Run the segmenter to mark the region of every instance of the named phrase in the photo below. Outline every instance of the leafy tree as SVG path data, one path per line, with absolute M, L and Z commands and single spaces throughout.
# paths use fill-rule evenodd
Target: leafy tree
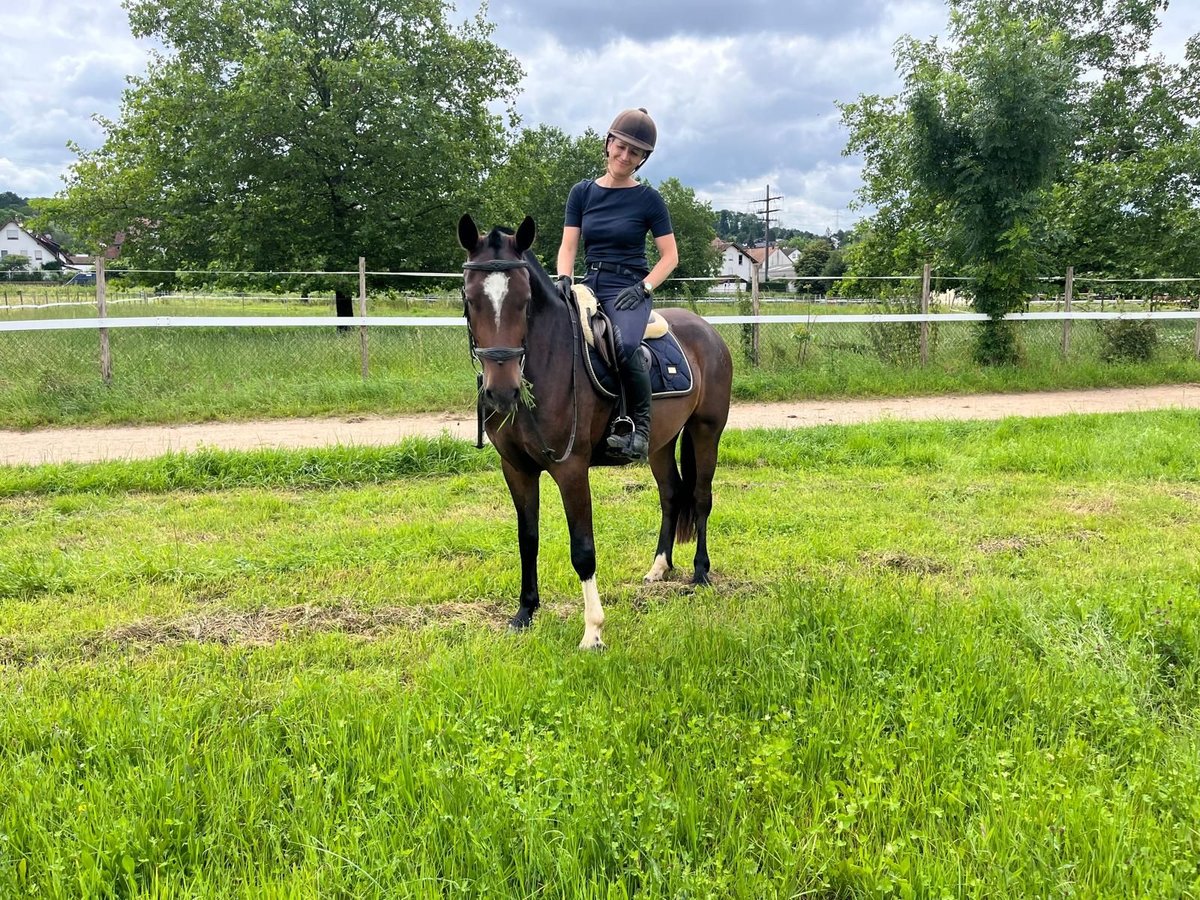
M 805 293 L 816 293 L 825 291 L 824 283 L 812 280 L 823 273 L 834 251 L 832 242 L 823 238 L 816 238 L 804 243 L 794 264 L 796 274 L 800 280 L 797 285 L 798 290 Z
M 157 39 L 166 49 L 124 95 L 119 121 L 103 121 L 108 136 L 100 150 L 78 153 L 64 196 L 48 212 L 98 246 L 124 231 L 122 255 L 135 266 L 196 269 L 209 267 L 272 270 L 353 270 L 361 254 L 379 268 L 420 269 L 456 262 L 455 221 L 479 193 L 483 175 L 503 153 L 504 134 L 494 106 L 510 102 L 521 73 L 516 60 L 489 40 L 491 28 L 481 14 L 455 27 L 446 20 L 452 7 L 443 0 L 327 0 L 321 3 L 294 3 L 289 0 L 131 0 L 127 5 L 134 36 Z M 350 313 L 350 278 L 336 283 L 339 313 Z
M 27 199 L 23 198 L 12 192 L 0 192 L 0 223 L 16 220 L 24 220 L 32 214 L 32 210 Z
M 0 272 L 4 273 L 11 278 L 12 274 L 26 271 L 30 261 L 29 257 L 22 254 L 10 253 L 0 258 Z
M 507 151 L 506 158 L 488 177 L 483 189 L 482 212 L 496 223 L 512 225 L 519 222 L 526 214 L 533 217 L 538 227 L 538 239 L 534 248 L 545 265 L 553 272 L 563 223 L 566 200 L 571 187 L 579 181 L 599 175 L 603 169 L 603 138 L 590 128 L 579 138 L 572 138 L 556 127 L 542 125 L 521 131 Z
M 1189 40 L 1186 63 L 1178 67 L 1147 56 L 1163 0 L 951 0 L 953 48 L 905 40 L 898 45 L 897 64 L 909 77 L 905 94 L 899 97 L 862 96 L 841 109 L 851 133 L 846 152 L 864 156 L 862 204 L 875 207 L 876 213 L 859 225 L 860 240 L 846 252 L 850 273 L 862 275 L 915 274 L 925 261 L 954 274 L 967 274 L 960 217 L 949 204 L 950 198 L 918 175 L 918 150 L 929 145 L 919 140 L 912 102 L 917 84 L 936 71 L 945 91 L 933 94 L 949 107 L 960 103 L 970 69 L 958 70 L 973 49 L 982 59 L 988 45 L 1013 39 L 994 24 L 1001 20 L 1055 34 L 1054 58 L 1088 75 L 1067 80 L 1065 97 L 1075 137 L 1056 164 L 1053 180 L 1023 197 L 1021 218 L 1029 232 L 1018 240 L 1043 273 L 1063 271 L 1067 265 L 1098 274 L 1193 275 L 1200 263 L 1200 146 L 1194 112 L 1200 102 L 1200 37 Z M 842 290 L 867 290 L 887 282 L 844 282 Z M 970 23 L 992 23 L 971 31 Z M 1041 75 L 1052 76 L 1057 63 Z
M 1035 242 L 1042 189 L 1049 185 L 1063 159 L 1071 131 L 1067 97 L 1076 74 L 1061 33 L 1036 20 L 1020 21 L 1009 18 L 1003 0 L 995 5 L 978 3 L 971 15 L 953 14 L 951 20 L 959 46 L 949 54 L 941 54 L 933 43 L 912 46 L 908 57 L 905 102 L 912 126 L 913 172 L 916 182 L 947 214 L 947 239 L 970 277 L 975 308 L 989 316 L 976 347 L 978 360 L 990 364 L 1013 362 L 1017 355 L 1014 334 L 1002 317 L 1022 306 L 1026 295 L 1036 286 L 1038 257 Z
M 713 226 L 714 214 L 710 204 L 698 200 L 693 189 L 685 186 L 677 178 L 670 178 L 657 185 L 670 213 L 679 255 L 679 262 L 672 279 L 706 278 L 716 275 L 720 267 L 721 255 L 712 244 L 717 235 Z M 711 285 L 705 281 L 671 281 L 671 290 L 691 296 L 703 295 Z M 652 241 L 648 239 L 648 251 L 652 266 L 658 257 Z
M 1072 156 L 1067 176 L 1059 180 L 1049 198 L 1048 216 L 1059 225 L 1051 250 L 1059 260 L 1082 271 L 1111 276 L 1147 277 L 1195 274 L 1200 268 L 1200 134 L 1193 115 L 1200 100 L 1200 39 L 1193 37 L 1188 46 L 1188 65 L 1171 67 L 1158 58 L 1128 64 L 1091 88 L 1081 107 L 1082 131 L 1087 137 Z

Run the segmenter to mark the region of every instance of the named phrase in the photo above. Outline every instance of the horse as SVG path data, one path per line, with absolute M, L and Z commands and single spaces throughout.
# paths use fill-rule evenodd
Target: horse
M 605 458 L 605 436 L 614 412 L 614 400 L 595 389 L 586 370 L 579 311 L 567 304 L 531 250 L 537 226 L 527 215 L 515 232 L 497 227 L 483 235 L 468 213 L 458 221 L 458 239 L 465 252 L 463 300 L 471 351 L 480 371 L 480 409 L 488 437 L 500 456 L 502 469 L 516 512 L 522 578 L 517 611 L 508 624 L 513 631 L 528 629 L 540 604 L 537 569 L 541 472 L 547 472 L 558 487 L 568 524 L 571 562 L 582 586 L 585 628 L 579 649 L 603 649 L 602 628 L 605 617 L 598 588 L 589 470 L 592 465 L 613 464 Z M 696 539 L 692 583 L 710 584 L 707 530 L 719 442 L 730 412 L 733 364 L 728 346 L 711 325 L 687 309 L 661 310 L 683 350 L 692 371 L 693 389 L 687 394 L 654 399 L 648 463 L 657 484 L 662 518 L 655 556 L 644 582 L 658 582 L 673 569 L 674 543 Z

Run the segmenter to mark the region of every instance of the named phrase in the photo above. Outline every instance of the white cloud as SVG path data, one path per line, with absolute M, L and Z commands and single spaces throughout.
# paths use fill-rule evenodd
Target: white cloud
M 527 72 L 517 104 L 524 125 L 551 124 L 577 136 L 589 127 L 602 132 L 620 108 L 645 105 L 660 125 L 660 150 L 644 172 L 653 182 L 676 176 L 719 208 L 753 210 L 767 187 L 782 196 L 782 223 L 818 232 L 846 225 L 857 215 L 848 210 L 858 183 L 859 163 L 841 155 L 847 137 L 835 101 L 852 101 L 861 93 L 895 94 L 900 87 L 892 56 L 893 45 L 905 33 L 922 39 L 945 29 L 946 5 L 938 0 L 844 0 L 839 4 L 802 0 L 783 6 L 763 0 L 748 0 L 740 6 L 701 0 L 614 0 L 600 12 L 590 0 L 492 0 L 493 39 L 516 54 Z M 68 140 L 94 150 L 104 138 L 93 116 L 118 117 L 126 76 L 143 73 L 152 44 L 132 37 L 120 0 L 25 0 L 6 12 L 5 72 L 9 81 L 0 99 L 0 188 L 28 196 L 50 195 L 61 188 L 61 175 L 75 158 L 65 147 Z M 1174 60 L 1181 60 L 1186 37 L 1200 30 L 1200 5 L 1176 0 L 1166 11 L 1154 46 Z

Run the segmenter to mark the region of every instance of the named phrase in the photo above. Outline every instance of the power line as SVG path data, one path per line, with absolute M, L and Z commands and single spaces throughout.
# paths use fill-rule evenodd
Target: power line
M 771 213 L 780 211 L 779 207 L 772 208 L 770 203 L 783 199 L 782 195 L 774 196 L 770 195 L 770 188 L 768 183 L 766 190 L 765 199 L 752 201 L 755 205 L 762 203 L 764 207 L 762 214 L 764 218 L 764 280 L 769 279 L 770 228 L 770 219 Z

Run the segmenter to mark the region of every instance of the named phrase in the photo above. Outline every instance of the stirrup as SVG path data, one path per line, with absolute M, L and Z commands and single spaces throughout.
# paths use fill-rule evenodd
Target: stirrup
M 629 436 L 634 432 L 635 428 L 632 418 L 626 415 L 622 415 L 615 418 L 610 429 L 608 441 L 608 446 L 613 447 L 621 447 L 627 444 Z

